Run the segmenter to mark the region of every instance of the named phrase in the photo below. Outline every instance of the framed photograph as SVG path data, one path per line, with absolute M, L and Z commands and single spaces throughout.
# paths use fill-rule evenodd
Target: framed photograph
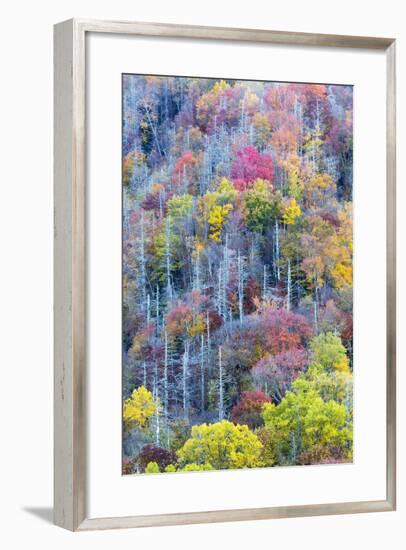
M 217 522 L 396 510 L 395 154 L 395 39 L 144 23 L 71 20 L 55 25 L 55 523 L 70 530 L 81 530 Z

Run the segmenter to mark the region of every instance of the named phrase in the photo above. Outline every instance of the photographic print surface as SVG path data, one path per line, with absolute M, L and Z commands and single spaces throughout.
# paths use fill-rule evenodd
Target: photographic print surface
M 352 400 L 352 110 L 353 86 L 154 76 L 124 74 L 122 83 L 123 241 L 122 256 L 123 314 L 122 337 L 123 367 L 123 474 L 133 474 L 234 469 L 351 462 L 353 453 Z

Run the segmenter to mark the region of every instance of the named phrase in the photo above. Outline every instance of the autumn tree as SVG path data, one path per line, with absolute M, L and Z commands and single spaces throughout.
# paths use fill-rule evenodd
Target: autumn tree
M 124 424 L 128 430 L 132 427 L 138 427 L 143 428 L 147 426 L 150 419 L 156 412 L 157 406 L 150 391 L 147 390 L 143 385 L 133 391 L 130 398 L 124 401 L 123 410 L 123 416 Z
M 252 188 L 245 193 L 244 200 L 246 211 L 247 225 L 250 230 L 254 232 L 263 234 L 274 225 L 276 219 L 280 216 L 281 210 L 281 197 L 277 194 L 273 194 L 271 185 L 267 180 L 257 179 L 253 183 Z
M 163 448 L 158 447 L 152 444 L 148 444 L 142 448 L 137 458 L 136 462 L 139 469 L 141 473 L 145 471 L 149 463 L 153 462 L 157 464 L 161 472 L 170 464 L 176 461 L 176 456 L 174 452 Z
M 271 398 L 263 392 L 258 390 L 256 391 L 249 391 L 243 392 L 239 401 L 232 409 L 231 414 L 232 421 L 236 424 L 246 424 L 249 428 L 254 429 L 263 424 L 262 413 L 263 405 L 266 403 L 271 402 Z
M 309 361 L 308 352 L 302 348 L 292 349 L 274 355 L 267 354 L 255 364 L 251 372 L 255 383 L 259 387 L 264 390 L 267 395 L 271 396 L 275 403 L 280 403 L 288 389 L 291 388 L 293 381 L 297 378 L 300 373 L 304 371 Z
M 231 176 L 235 187 L 241 190 L 245 190 L 246 188 L 251 186 L 256 179 L 266 180 L 272 184 L 274 170 L 272 159 L 269 155 L 259 153 L 255 147 L 247 146 L 238 151 L 231 168 Z
M 245 425 L 237 425 L 225 420 L 211 425 L 204 424 L 192 427 L 191 437 L 178 452 L 179 461 L 182 466 L 191 463 L 204 464 L 208 463 L 212 465 L 214 469 L 243 468 L 252 468 L 260 465 L 260 454 L 262 445 L 256 435 Z
M 265 426 L 274 428 L 280 435 L 281 439 L 278 450 L 284 463 L 297 463 L 300 459 L 301 454 L 309 451 L 317 446 L 323 448 L 327 454 L 339 449 L 343 460 L 351 459 L 352 427 L 348 417 L 348 412 L 345 406 L 332 400 L 325 402 L 308 381 L 303 378 L 298 378 L 292 385 L 293 390 L 286 393 L 281 403 L 277 406 L 272 403 L 264 405 L 263 415 Z
M 349 370 L 348 360 L 345 347 L 343 346 L 339 337 L 330 332 L 326 334 L 322 333 L 312 339 L 310 343 L 310 348 L 312 352 L 312 363 L 319 366 L 328 371 L 332 371 L 336 370 L 346 372 Z

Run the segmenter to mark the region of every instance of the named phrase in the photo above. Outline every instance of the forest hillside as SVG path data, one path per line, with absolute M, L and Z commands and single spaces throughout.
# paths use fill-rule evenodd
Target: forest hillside
M 123 473 L 148 473 L 347 462 L 352 460 L 352 86 L 345 86 L 123 75 Z

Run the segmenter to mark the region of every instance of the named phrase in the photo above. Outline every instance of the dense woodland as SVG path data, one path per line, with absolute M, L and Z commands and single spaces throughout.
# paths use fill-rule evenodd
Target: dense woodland
M 123 75 L 123 473 L 148 473 L 348 462 L 352 457 L 352 87 L 345 86 Z

